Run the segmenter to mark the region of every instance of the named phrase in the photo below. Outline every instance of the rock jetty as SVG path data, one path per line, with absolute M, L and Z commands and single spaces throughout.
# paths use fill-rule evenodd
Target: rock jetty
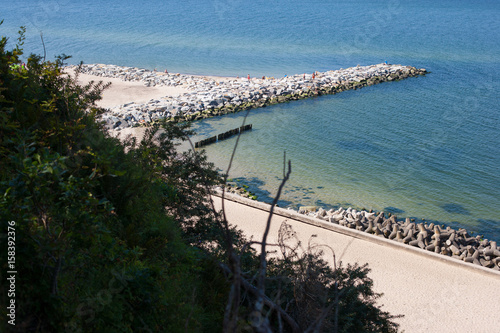
M 480 236 L 471 236 L 466 229 L 453 229 L 449 226 L 445 228 L 433 223 L 415 223 L 412 219 L 408 218 L 400 221 L 395 214 L 386 216 L 384 212 L 376 213 L 365 211 L 358 211 L 352 208 L 345 209 L 341 208 L 334 210 L 317 209 L 310 207 L 303 207 L 299 209 L 299 213 L 349 228 L 372 234 L 426 250 L 445 255 L 474 264 L 500 271 L 500 247 L 497 247 L 497 242 L 484 239 Z
M 102 115 L 102 119 L 108 129 L 119 130 L 123 128 L 144 125 L 162 119 L 173 121 L 186 121 L 202 119 L 214 116 L 295 100 L 327 94 L 333 94 L 346 90 L 355 89 L 388 81 L 393 81 L 426 74 L 426 70 L 408 66 L 385 64 L 366 66 L 358 66 L 345 69 L 309 74 L 299 74 L 282 78 L 243 78 L 227 79 L 179 74 L 170 74 L 130 67 L 124 67 L 112 65 L 92 64 L 81 66 L 81 72 L 102 77 L 117 78 L 126 81 L 144 82 L 145 86 L 180 86 L 190 91 L 179 96 L 167 96 L 141 104 L 137 104 L 132 101 L 126 104 L 110 108 Z M 69 68 L 74 69 L 75 65 Z

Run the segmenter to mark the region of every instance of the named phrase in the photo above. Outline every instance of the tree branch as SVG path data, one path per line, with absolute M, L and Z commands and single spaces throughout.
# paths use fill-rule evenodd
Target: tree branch
M 46 49 L 43 37 L 43 34 L 41 30 L 40 32 L 41 42 L 42 42 L 44 53 L 43 62 L 45 62 L 46 58 Z
M 290 327 L 293 332 L 302 332 L 299 326 L 291 316 L 287 313 L 278 305 L 266 296 L 264 295 L 262 299 L 264 304 L 274 311 L 276 311 L 285 321 Z M 256 296 L 260 295 L 259 294 L 259 290 L 249 282 L 241 276 L 241 283 L 242 287 L 248 291 Z M 231 270 L 223 263 L 219 263 L 219 265 L 225 272 L 230 274 Z
M 288 161 L 288 170 L 278 189 L 278 192 L 273 201 L 271 207 L 266 224 L 266 228 L 263 236 L 261 249 L 260 260 L 259 274 L 257 283 L 258 292 L 257 299 L 255 303 L 255 312 L 262 314 L 262 309 L 264 304 L 265 290 L 265 277 L 267 269 L 266 250 L 266 243 L 270 228 L 272 216 L 273 216 L 274 210 L 280 197 L 285 184 L 288 180 L 291 173 L 291 161 Z

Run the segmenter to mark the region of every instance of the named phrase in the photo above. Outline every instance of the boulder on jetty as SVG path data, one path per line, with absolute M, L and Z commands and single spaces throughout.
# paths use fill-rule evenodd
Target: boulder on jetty
M 124 81 L 144 82 L 145 86 L 181 86 L 186 88 L 189 92 L 179 96 L 167 96 L 141 104 L 129 103 L 110 108 L 101 116 L 106 128 L 118 130 L 128 127 L 144 125 L 162 119 L 173 121 L 190 121 L 249 109 L 279 103 L 327 94 L 334 94 L 345 90 L 354 89 L 387 81 L 399 80 L 407 78 L 427 74 L 426 70 L 408 66 L 385 64 L 366 66 L 358 66 L 350 68 L 317 73 L 314 78 L 310 75 L 299 74 L 282 78 L 247 79 L 247 78 L 221 80 L 199 76 L 177 74 L 173 75 L 144 69 L 111 65 L 92 64 L 81 66 L 81 73 L 103 77 L 118 78 Z M 73 69 L 77 66 L 69 66 Z

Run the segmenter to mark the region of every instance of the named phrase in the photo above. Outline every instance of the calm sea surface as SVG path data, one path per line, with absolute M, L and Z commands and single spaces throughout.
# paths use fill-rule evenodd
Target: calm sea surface
M 282 198 L 281 206 L 297 204 L 354 207 L 395 212 L 400 216 L 417 217 L 463 227 L 500 240 L 500 19 L 500 1 L 366 1 L 229 0 L 137 1 L 49 0 L 12 2 L 1 0 L 0 18 L 5 20 L 0 31 L 14 42 L 19 26 L 24 25 L 28 28 L 25 51 L 44 54 L 39 32 L 43 33 L 48 60 L 61 53 L 73 55 L 72 63 L 104 63 L 196 74 L 275 76 L 343 68 L 385 62 L 416 66 L 431 71 L 427 76 L 383 84 L 341 94 L 294 102 L 251 111 L 247 120 L 255 129 L 242 135 L 231 177 L 245 184 L 263 200 L 267 200 L 275 194 L 283 172 L 283 154 L 292 161 L 293 174 Z M 244 113 L 195 123 L 201 137 L 213 135 L 241 125 Z M 208 156 L 222 169 L 226 168 L 235 138 L 207 147 Z

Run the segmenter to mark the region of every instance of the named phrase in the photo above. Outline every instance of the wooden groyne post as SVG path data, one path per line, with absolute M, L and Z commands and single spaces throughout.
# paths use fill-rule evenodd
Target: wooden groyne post
M 245 131 L 251 130 L 252 128 L 252 124 L 242 126 L 220 134 L 200 141 L 195 142 L 195 148 L 199 148 L 213 143 L 227 139 Z

